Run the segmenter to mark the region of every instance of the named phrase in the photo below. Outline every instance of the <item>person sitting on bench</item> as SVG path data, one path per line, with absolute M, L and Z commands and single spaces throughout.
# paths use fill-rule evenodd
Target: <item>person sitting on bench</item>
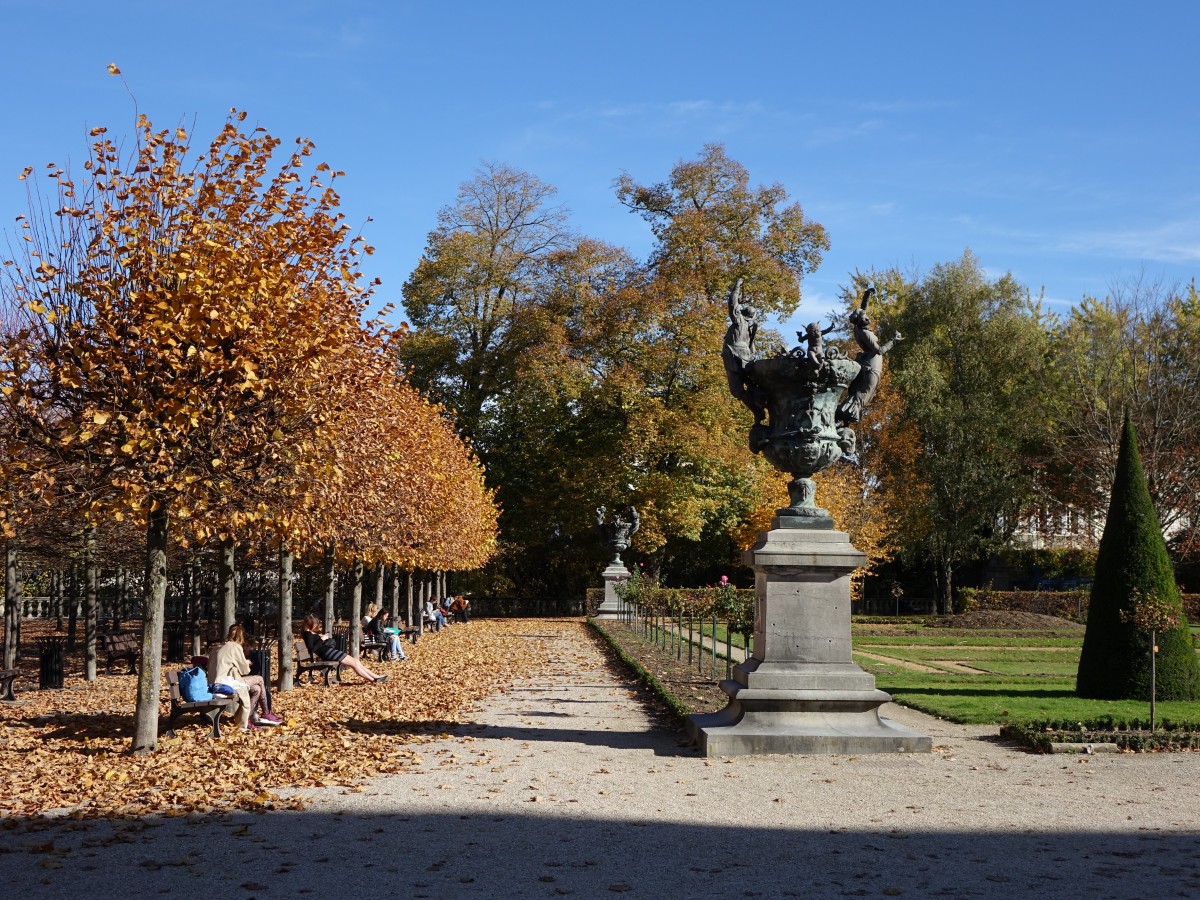
M 226 641 L 211 655 L 207 669 L 207 677 L 210 682 L 227 684 L 235 689 L 240 702 L 238 711 L 234 718 L 235 723 L 248 731 L 262 725 L 274 726 L 282 724 L 282 720 L 269 711 L 263 677 L 250 674 L 251 666 L 244 653 L 243 644 L 245 637 L 243 626 L 236 622 L 228 630 Z
M 376 642 L 384 643 L 389 647 L 385 659 L 405 660 L 407 658 L 402 648 L 399 630 L 390 626 L 390 612 L 385 609 L 379 611 L 368 623 L 365 630 L 366 634 L 371 635 Z
M 381 683 L 388 680 L 388 676 L 374 674 L 362 664 L 360 660 L 338 649 L 330 635 L 321 633 L 322 621 L 312 614 L 308 614 L 303 621 L 302 635 L 306 648 L 313 657 L 328 661 L 340 663 L 349 668 L 369 683 Z

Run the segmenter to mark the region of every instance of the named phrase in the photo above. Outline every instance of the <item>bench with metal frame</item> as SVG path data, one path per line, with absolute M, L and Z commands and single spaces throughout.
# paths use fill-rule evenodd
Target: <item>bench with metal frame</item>
M 166 672 L 170 693 L 171 709 L 167 732 L 173 737 L 175 733 L 174 725 L 177 717 L 186 712 L 197 712 L 203 720 L 208 722 L 212 728 L 212 736 L 216 738 L 220 737 L 220 722 L 222 714 L 236 710 L 239 701 L 236 696 L 214 695 L 213 699 L 201 701 L 187 701 L 182 698 L 179 686 L 179 670 L 171 669 Z

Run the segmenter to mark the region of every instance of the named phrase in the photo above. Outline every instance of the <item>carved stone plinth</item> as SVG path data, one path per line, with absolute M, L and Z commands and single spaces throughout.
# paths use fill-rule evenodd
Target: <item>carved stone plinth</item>
M 618 558 L 609 564 L 602 574 L 602 578 L 604 582 L 604 600 L 598 608 L 594 617 L 598 619 L 615 619 L 621 616 L 621 602 L 616 593 L 616 585 L 630 578 L 630 572 Z
M 852 547 L 846 534 L 827 527 L 811 527 L 801 518 L 784 515 L 775 519 L 774 526 L 744 558 L 756 571 L 756 609 L 753 654 L 720 686 L 731 697 L 727 707 L 716 713 L 689 716 L 689 730 L 706 757 L 770 754 L 857 754 L 877 752 L 929 752 L 933 746 L 930 738 L 880 716 L 879 709 L 891 696 L 875 687 L 874 678 L 852 662 L 850 624 L 850 575 L 866 558 Z

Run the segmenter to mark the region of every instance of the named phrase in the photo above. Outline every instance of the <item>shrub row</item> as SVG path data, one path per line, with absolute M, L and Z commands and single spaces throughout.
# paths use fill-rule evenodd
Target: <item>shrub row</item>
M 1022 611 L 1071 619 L 1082 623 L 1086 622 L 1089 607 L 1090 589 L 1080 589 L 1061 591 L 1000 591 L 985 588 L 964 588 L 959 591 L 959 612 L 978 610 Z M 1190 622 L 1200 622 L 1200 593 L 1182 594 L 1183 607 Z
M 721 584 L 700 588 L 676 588 L 664 587 L 635 571 L 629 579 L 618 584 L 616 590 L 621 599 L 634 605 L 642 614 L 659 615 L 680 615 L 707 618 L 715 616 L 723 619 L 732 631 L 744 634 L 752 634 L 756 591 L 752 589 L 737 589 L 725 579 Z
M 1038 752 L 1049 753 L 1053 743 L 1115 743 L 1120 749 L 1130 751 L 1165 751 L 1200 750 L 1200 723 L 1161 720 L 1152 732 L 1148 720 L 1120 720 L 1107 716 L 1082 722 L 1073 721 L 1044 720 L 1008 723 L 1001 727 L 1000 736 Z
M 860 625 L 926 625 L 937 617 L 932 615 L 915 615 L 893 616 L 867 615 L 852 615 L 852 623 Z

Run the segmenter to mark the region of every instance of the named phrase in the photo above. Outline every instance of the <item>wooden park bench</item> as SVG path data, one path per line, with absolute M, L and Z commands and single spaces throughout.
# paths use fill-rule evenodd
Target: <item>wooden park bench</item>
M 361 636 L 359 648 L 359 657 L 365 657 L 373 653 L 381 662 L 389 646 L 388 642 L 375 640 L 373 635 L 368 634 L 364 630 Z M 348 649 L 350 637 L 350 629 L 345 626 L 334 627 L 333 634 L 334 639 L 339 641 L 339 645 Z
M 13 686 L 19 670 L 13 669 L 0 670 L 0 700 L 15 700 L 15 695 Z
M 311 655 L 303 641 L 294 642 L 294 654 L 295 676 L 298 682 L 302 680 L 305 672 L 309 674 L 309 683 L 313 681 L 313 672 L 322 671 L 325 686 L 329 686 L 329 675 L 332 670 L 335 674 L 338 682 L 341 683 L 341 673 L 342 663 L 320 659 Z
M 378 661 L 382 662 L 385 655 L 388 651 L 390 646 L 390 642 L 377 640 L 371 635 L 364 634 L 362 640 L 360 647 L 360 655 L 364 657 L 374 653 Z
M 137 672 L 137 665 L 140 655 L 140 641 L 135 633 L 124 632 L 101 634 L 102 646 L 107 655 L 105 666 L 106 673 L 110 672 L 114 663 L 120 660 L 125 660 L 128 665 L 128 673 L 133 674 Z
M 212 725 L 212 737 L 220 737 L 220 719 L 224 713 L 236 710 L 239 701 L 236 696 L 214 695 L 213 699 L 201 701 L 186 701 L 182 699 L 179 684 L 179 671 L 171 668 L 167 673 L 170 696 L 171 708 L 167 731 L 173 738 L 175 735 L 174 724 L 177 717 L 183 713 L 193 711 L 199 713 L 200 717 Z

